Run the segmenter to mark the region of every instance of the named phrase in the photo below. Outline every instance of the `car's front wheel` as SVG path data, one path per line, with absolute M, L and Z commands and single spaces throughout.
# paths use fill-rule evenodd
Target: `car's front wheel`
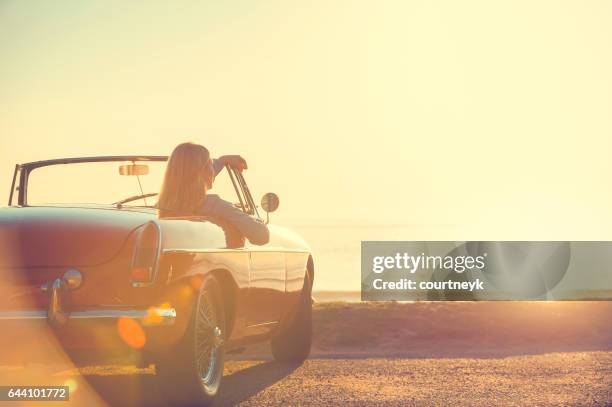
M 191 320 L 185 335 L 172 351 L 159 356 L 156 362 L 156 375 L 161 389 L 169 405 L 208 405 L 213 402 L 221 383 L 224 366 L 224 348 L 223 344 L 225 329 L 225 319 L 220 286 L 214 276 L 208 275 L 203 280 L 195 302 Z

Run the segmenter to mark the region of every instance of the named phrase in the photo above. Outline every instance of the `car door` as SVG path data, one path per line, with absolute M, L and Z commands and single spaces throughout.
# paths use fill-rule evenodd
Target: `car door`
M 248 294 L 246 316 L 247 326 L 251 327 L 252 333 L 259 334 L 271 329 L 279 322 L 285 307 L 286 264 L 285 259 L 285 253 L 281 243 L 275 236 L 274 229 L 270 227 L 270 240 L 268 244 L 261 246 L 252 245 L 246 240 L 245 248 L 249 253 L 250 262 Z M 255 204 L 242 174 L 228 167 L 226 173 L 219 174 L 215 180 L 215 186 L 211 192 L 218 193 L 214 188 L 220 183 L 229 181 L 233 187 L 234 193 L 232 198 L 224 197 L 220 192 L 221 198 L 235 202 L 236 206 L 251 216 L 261 221 Z M 232 195 L 227 191 L 225 195 Z M 220 178 L 224 176 L 228 178 Z
M 271 329 L 279 322 L 285 307 L 285 253 L 277 248 L 266 245 L 264 246 L 253 246 L 249 245 L 250 259 L 250 272 L 248 300 L 249 306 L 247 313 L 247 322 L 250 327 L 256 328 Z

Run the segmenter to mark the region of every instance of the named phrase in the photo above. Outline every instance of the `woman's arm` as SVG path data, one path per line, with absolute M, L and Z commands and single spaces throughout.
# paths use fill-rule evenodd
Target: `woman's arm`
M 247 163 L 245 159 L 239 155 L 226 155 L 215 159 L 213 159 L 213 167 L 215 177 L 222 170 L 225 165 L 229 165 L 229 166 L 238 170 L 238 171 L 242 171 L 248 169 Z
M 255 245 L 264 245 L 269 242 L 270 236 L 267 225 L 252 217 L 236 207 L 231 203 L 220 198 L 217 196 L 213 195 L 206 198 L 213 208 L 210 215 L 228 224 Z M 213 200 L 216 202 L 209 202 Z

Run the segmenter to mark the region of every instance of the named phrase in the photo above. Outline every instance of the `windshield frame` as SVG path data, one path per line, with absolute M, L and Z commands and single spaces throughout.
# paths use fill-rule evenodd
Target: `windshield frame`
M 81 163 L 110 162 L 137 161 L 145 162 L 150 161 L 164 162 L 168 160 L 168 156 L 98 156 L 94 157 L 83 157 L 56 159 L 38 161 L 21 164 L 17 164 L 15 168 L 14 179 L 19 179 L 18 183 L 13 182 L 9 197 L 9 206 L 13 206 L 13 195 L 17 196 L 17 206 L 29 206 L 27 202 L 28 184 L 29 175 L 34 170 L 43 167 L 68 164 Z
M 17 197 L 17 206 L 22 207 L 29 206 L 27 202 L 28 184 L 28 180 L 31 172 L 36 169 L 47 166 L 79 163 L 112 162 L 123 162 L 127 161 L 138 162 L 145 162 L 149 161 L 160 162 L 166 162 L 169 156 L 124 156 L 107 156 L 81 157 L 57 159 L 38 161 L 21 164 L 16 164 L 9 196 L 9 206 L 14 206 L 12 202 L 15 194 Z M 243 212 L 261 219 L 250 191 L 242 174 L 229 166 L 225 166 L 232 181 L 237 197 L 245 197 L 245 202 L 241 202 Z M 124 207 L 127 209 L 132 207 Z

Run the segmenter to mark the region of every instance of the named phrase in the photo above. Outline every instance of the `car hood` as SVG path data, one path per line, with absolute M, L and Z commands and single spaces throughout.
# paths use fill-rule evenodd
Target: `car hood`
M 0 267 L 43 267 L 70 266 L 74 267 L 100 264 L 108 261 L 118 254 L 129 235 L 135 228 L 155 218 L 155 214 L 126 210 L 91 208 L 38 207 L 12 207 L 0 209 Z

